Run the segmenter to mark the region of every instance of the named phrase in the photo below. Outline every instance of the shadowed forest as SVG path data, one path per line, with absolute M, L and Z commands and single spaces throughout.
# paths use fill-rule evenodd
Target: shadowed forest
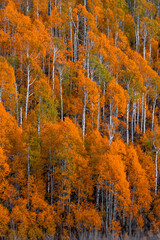
M 0 7 L 0 240 L 76 240 L 145 239 L 152 240 L 160 239 L 160 96 L 160 0 L 0 0 Z

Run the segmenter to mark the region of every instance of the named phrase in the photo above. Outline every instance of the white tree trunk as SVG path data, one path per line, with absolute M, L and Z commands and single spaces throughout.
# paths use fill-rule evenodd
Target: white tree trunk
M 152 125 L 151 130 L 153 133 L 154 125 L 154 118 L 155 112 L 156 102 L 157 98 L 155 98 L 153 102 L 153 106 L 152 117 Z
M 84 91 L 84 97 L 83 108 L 82 121 L 82 129 L 83 139 L 84 141 L 85 131 L 85 120 L 86 110 L 86 106 L 87 94 L 85 90 Z
M 29 92 L 30 80 L 30 68 L 28 64 L 27 69 L 27 87 L 26 100 L 25 114 L 25 119 L 27 119 L 28 109 L 29 96 Z
M 144 99 L 144 95 L 143 93 L 142 100 L 141 113 L 141 134 L 143 131 L 143 109 Z
M 158 181 L 158 154 L 159 150 L 156 151 L 155 164 L 155 195 L 157 195 L 157 191 Z
M 60 92 L 61 106 L 61 119 L 63 122 L 63 96 L 62 83 L 62 74 L 60 71 Z
M 52 84 L 53 95 L 54 97 L 55 91 L 55 63 L 56 53 L 56 49 L 54 46 L 53 55 L 53 60 L 52 73 L 52 83 L 53 85 Z
M 23 115 L 22 117 L 22 107 L 20 107 L 20 124 L 22 128 Z
M 100 96 L 99 94 L 98 106 L 97 119 L 97 130 L 99 130 L 100 116 Z

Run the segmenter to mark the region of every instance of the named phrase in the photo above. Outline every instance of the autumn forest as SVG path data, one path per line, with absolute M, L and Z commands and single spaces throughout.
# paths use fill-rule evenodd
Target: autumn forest
M 157 239 L 160 232 L 160 0 L 0 0 L 0 240 L 68 240 L 133 239 Z

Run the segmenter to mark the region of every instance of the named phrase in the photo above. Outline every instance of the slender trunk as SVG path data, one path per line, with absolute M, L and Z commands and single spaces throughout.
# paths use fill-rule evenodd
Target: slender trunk
M 99 208 L 99 201 L 100 191 L 100 187 L 99 180 L 97 186 L 96 199 L 96 205 L 97 211 Z
M 79 18 L 77 14 L 77 24 L 76 29 L 74 35 L 74 62 L 78 60 L 78 39 L 79 25 Z
M 15 83 L 15 90 L 16 90 L 16 118 L 17 118 L 17 126 L 19 126 L 19 111 L 18 111 L 18 91 L 17 91 L 17 84 Z M 0 99 L 0 100 L 2 100 Z M 0 102 L 1 102 L 1 101 Z
M 26 100 L 25 114 L 25 119 L 27 119 L 28 109 L 29 95 L 29 91 L 30 77 L 30 69 L 28 65 L 27 67 L 27 87 Z
M 117 199 L 116 192 L 115 190 L 114 197 L 114 204 L 113 217 L 113 221 L 117 220 L 116 219 L 116 215 L 117 205 Z
M 157 163 L 158 158 L 158 154 L 159 150 L 156 151 L 155 164 L 155 195 L 157 195 L 157 191 L 158 181 L 158 161 Z
M 110 182 L 109 195 L 109 226 L 111 226 L 112 218 L 112 204 L 113 198 L 112 189 L 112 185 Z
M 131 127 L 131 140 L 133 143 L 133 127 L 134 113 L 134 103 L 133 105 L 132 114 Z
M 71 49 L 71 59 L 73 63 L 73 40 L 72 27 L 72 21 L 70 21 L 70 35 Z M 71 18 L 72 20 L 72 9 L 70 6 L 70 10 Z
M 107 184 L 107 179 L 105 184 L 106 186 L 106 224 L 105 222 L 106 232 L 108 228 L 108 214 L 109 206 L 108 201 L 108 197 Z
M 45 60 L 43 56 L 42 63 L 43 74 L 45 74 Z
M 86 110 L 86 106 L 87 94 L 85 90 L 84 91 L 84 97 L 83 108 L 82 121 L 82 127 L 83 139 L 84 141 L 85 129 L 85 120 Z
M 151 130 L 153 133 L 154 125 L 154 118 L 155 112 L 156 102 L 157 98 L 155 98 L 153 102 L 153 106 L 152 117 L 152 125 Z
M 136 51 L 139 52 L 139 49 L 140 42 L 139 38 L 140 40 L 139 33 L 139 15 L 137 16 L 137 20 L 136 33 Z
M 49 153 L 50 167 L 50 171 L 49 169 L 50 175 L 51 189 L 51 205 L 53 205 L 53 191 L 54 183 L 53 185 L 54 173 L 54 167 L 52 163 L 51 152 L 51 148 L 49 149 Z
M 112 103 L 110 101 L 110 127 L 112 124 Z
M 137 126 L 139 126 L 139 100 L 138 98 L 137 109 Z
M 41 106 L 41 96 L 39 96 L 39 109 L 38 122 L 38 136 L 40 133 L 40 126 L 41 122 L 40 118 Z
M 49 54 L 48 65 L 48 80 L 50 84 L 50 56 Z
M 29 0 L 27 0 L 26 5 L 26 15 L 28 15 L 29 11 Z
M 22 114 L 22 107 L 20 107 L 20 124 L 22 128 L 22 123 L 23 119 Z
M 61 119 L 63 122 L 63 96 L 62 83 L 62 74 L 60 71 L 60 92 L 61 106 Z
M 143 109 L 144 99 L 144 95 L 143 93 L 142 100 L 141 113 L 141 134 L 143 130 Z
M 134 105 L 134 132 L 136 132 L 136 103 L 132 104 Z
M 37 21 L 39 18 L 39 4 L 38 0 L 37 1 Z
M 146 37 L 144 37 L 143 44 L 143 57 L 145 60 L 145 56 L 146 54 L 145 55 L 146 51 Z
M 102 211 L 101 209 L 102 213 L 102 217 L 103 215 L 104 201 L 103 190 L 103 186 L 102 186 L 101 190 L 102 198 L 101 207 Z M 102 224 L 103 222 L 103 216 L 102 218 Z
M 52 83 L 53 85 L 52 84 L 53 95 L 54 97 L 55 91 L 55 61 L 56 53 L 56 49 L 54 46 L 53 55 L 53 60 L 52 73 Z
M 149 42 L 149 60 L 151 63 L 152 53 L 152 37 Z

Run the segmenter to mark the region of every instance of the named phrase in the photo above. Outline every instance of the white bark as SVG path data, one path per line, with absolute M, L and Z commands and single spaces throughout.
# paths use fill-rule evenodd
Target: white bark
M 39 4 L 38 0 L 37 1 L 37 21 L 39 18 Z
M 136 51 L 139 52 L 140 39 L 139 34 L 139 14 L 137 17 L 137 24 L 135 32 L 136 30 Z
M 86 110 L 86 106 L 87 94 L 85 90 L 84 91 L 84 97 L 83 108 L 82 121 L 82 129 L 83 139 L 84 141 L 85 131 L 85 120 Z
M 63 96 L 62 83 L 62 73 L 60 70 L 60 92 L 61 106 L 61 119 L 63 122 Z
M 153 133 L 154 125 L 154 118 L 155 112 L 156 102 L 157 98 L 155 98 L 153 102 L 153 106 L 152 117 L 152 125 L 151 130 Z
M 25 114 L 25 119 L 27 119 L 28 109 L 29 96 L 29 92 L 30 78 L 30 68 L 28 64 L 27 69 L 27 87 L 26 100 Z
M 143 109 L 144 99 L 144 95 L 143 93 L 142 100 L 141 113 L 141 133 L 143 130 Z
M 54 46 L 53 53 L 53 60 L 52 73 L 52 83 L 53 97 L 55 93 L 55 65 L 56 53 L 56 49 Z
M 17 88 L 17 84 L 15 83 L 16 97 L 16 114 L 17 122 L 17 126 L 19 126 L 19 117 L 18 104 L 18 96 L 17 92 L 18 94 Z
M 98 106 L 97 119 L 97 130 L 99 130 L 100 118 L 100 96 L 99 94 Z
M 100 185 L 98 180 L 98 183 L 96 195 L 96 205 L 97 211 L 99 208 L 99 204 L 100 190 Z
M 20 124 L 22 128 L 22 123 L 23 119 L 22 114 L 22 107 L 20 107 Z
M 156 150 L 155 164 L 155 195 L 157 195 L 157 191 L 158 181 L 158 161 L 157 163 L 158 159 L 158 154 L 159 150 L 160 149 Z
M 38 136 L 40 133 L 40 127 L 41 121 L 40 117 L 41 111 L 41 97 L 39 97 L 39 109 L 38 122 Z

